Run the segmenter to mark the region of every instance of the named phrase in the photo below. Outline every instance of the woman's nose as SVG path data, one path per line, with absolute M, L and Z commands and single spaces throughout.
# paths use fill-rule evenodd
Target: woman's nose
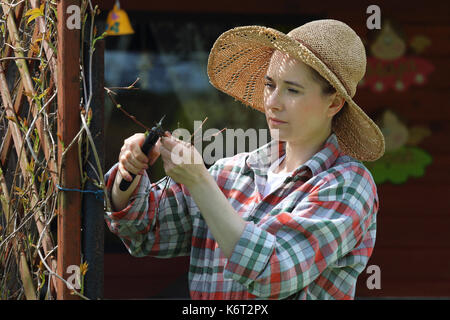
M 278 89 L 275 89 L 271 91 L 265 91 L 264 97 L 265 105 L 267 109 L 271 109 L 280 110 L 282 107 L 281 99 L 280 98 Z

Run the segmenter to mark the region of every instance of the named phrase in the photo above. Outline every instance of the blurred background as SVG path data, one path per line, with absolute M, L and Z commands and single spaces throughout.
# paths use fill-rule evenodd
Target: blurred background
M 379 286 L 375 289 L 367 269 L 360 275 L 356 292 L 356 299 L 391 298 L 427 298 L 450 297 L 450 212 L 448 200 L 450 195 L 450 145 L 448 139 L 450 131 L 449 90 L 450 43 L 449 4 L 445 1 L 339 1 L 262 0 L 254 1 L 148 1 L 129 0 L 119 3 L 128 15 L 134 34 L 106 37 L 105 66 L 105 86 L 110 87 L 127 87 L 139 78 L 134 90 L 114 89 L 116 102 L 149 128 L 165 114 L 164 128 L 171 131 L 182 127 L 193 133 L 194 122 L 207 119 L 202 128 L 203 133 L 209 128 L 228 129 L 268 128 L 263 114 L 248 108 L 217 90 L 209 83 L 206 71 L 209 50 L 219 35 L 230 28 L 243 25 L 264 25 L 286 32 L 311 20 L 330 18 L 344 21 L 357 32 L 365 44 L 368 60 L 366 75 L 359 85 L 355 100 L 381 128 L 386 140 L 386 154 L 378 161 L 366 164 L 377 182 L 380 203 L 376 246 L 368 265 L 378 266 L 381 275 Z M 109 299 L 189 298 L 187 279 L 189 258 L 159 259 L 150 257 L 136 258 L 129 255 L 120 240 L 105 229 L 105 265 L 104 298 Z M 110 168 L 117 160 L 123 140 L 135 133 L 146 131 L 116 108 L 109 98 L 105 97 L 106 168 Z M 115 0 L 94 1 L 101 10 L 98 26 L 105 30 L 108 12 L 114 8 Z M 374 12 L 367 13 L 367 8 L 375 3 L 379 8 L 381 17 L 380 29 L 369 30 L 367 23 Z M 160 160 L 148 172 L 153 182 L 165 176 Z

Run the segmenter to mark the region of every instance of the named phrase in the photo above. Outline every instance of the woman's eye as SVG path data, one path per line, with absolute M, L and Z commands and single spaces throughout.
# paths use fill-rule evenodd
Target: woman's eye
M 266 82 L 265 84 L 264 82 L 264 86 L 270 89 L 274 89 L 275 88 L 275 84 L 269 82 Z M 287 91 L 294 94 L 298 94 L 299 92 L 299 91 L 293 88 L 287 88 Z

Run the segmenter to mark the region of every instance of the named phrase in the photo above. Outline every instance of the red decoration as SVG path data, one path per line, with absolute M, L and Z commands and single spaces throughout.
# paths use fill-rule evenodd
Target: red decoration
M 434 66 L 425 59 L 416 57 L 400 57 L 394 60 L 384 60 L 374 57 L 369 57 L 367 61 L 367 68 L 365 76 L 358 85 L 360 87 L 370 87 L 372 91 L 379 93 L 387 91 L 389 89 L 393 89 L 400 92 L 405 91 L 410 85 L 424 85 L 427 81 L 427 76 L 434 70 Z

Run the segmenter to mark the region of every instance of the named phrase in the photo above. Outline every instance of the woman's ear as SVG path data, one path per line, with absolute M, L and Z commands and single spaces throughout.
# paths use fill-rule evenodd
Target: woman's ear
M 335 93 L 332 98 L 331 102 L 328 109 L 328 116 L 331 118 L 341 110 L 345 103 L 345 99 L 337 94 Z

